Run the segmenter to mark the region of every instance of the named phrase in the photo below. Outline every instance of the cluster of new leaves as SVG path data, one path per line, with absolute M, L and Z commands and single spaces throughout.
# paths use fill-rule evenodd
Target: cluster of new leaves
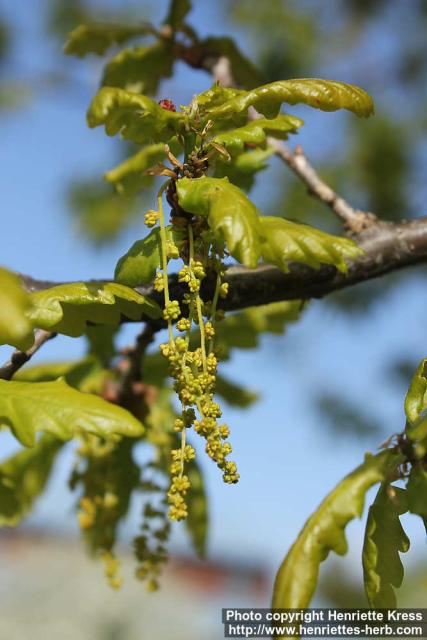
M 171 520 L 185 519 L 195 548 L 201 554 L 206 546 L 207 512 L 203 478 L 187 434 L 191 429 L 204 439 L 206 452 L 222 471 L 225 482 L 234 484 L 239 478 L 235 463 L 227 459 L 231 451 L 228 425 L 218 423 L 222 413 L 214 394 L 241 406 L 248 406 L 255 397 L 217 373 L 218 362 L 234 347 L 256 347 L 259 332 L 281 332 L 286 322 L 298 315 L 296 305 L 288 303 L 224 318 L 220 302 L 228 295 L 227 268 L 231 258 L 250 269 L 267 262 L 286 272 L 291 261 L 316 269 L 324 263 L 344 272 L 361 251 L 353 242 L 281 217 L 263 216 L 244 192 L 272 154 L 270 139 L 285 139 L 303 124 L 299 118 L 281 112 L 282 105 L 304 104 L 325 111 L 346 109 L 363 118 L 373 113 L 373 101 L 362 89 L 345 83 L 316 79 L 283 80 L 254 87 L 255 72 L 230 40 L 222 38 L 199 39 L 186 21 L 190 2 L 175 0 L 160 30 L 150 25 L 83 25 L 71 33 L 65 52 L 76 55 L 103 54 L 110 46 L 151 35 L 155 43 L 123 49 L 106 63 L 100 88 L 88 110 L 89 127 L 104 126 L 106 133 L 140 146 L 136 153 L 105 175 L 121 195 L 133 195 L 148 187 L 154 175 L 164 178 L 155 207 L 144 215 L 150 234 L 136 241 L 115 267 L 115 282 L 81 282 L 51 287 L 39 293 L 26 293 L 16 275 L 0 270 L 0 288 L 3 313 L 0 323 L 0 342 L 25 350 L 32 349 L 35 329 L 76 337 L 87 334 L 91 356 L 85 361 L 25 370 L 11 379 L 0 380 L 0 420 L 26 448 L 0 466 L 0 516 L 4 524 L 15 525 L 29 510 L 35 498 L 44 490 L 53 462 L 65 439 L 79 438 L 78 461 L 70 479 L 71 487 L 80 489 L 78 520 L 91 548 L 102 553 L 111 585 L 121 584 L 114 552 L 118 525 L 126 515 L 133 494 L 140 493 L 144 517 L 135 542 L 138 576 L 154 589 L 166 556 Z M 427 518 L 422 492 L 426 485 L 427 422 L 424 415 L 427 382 L 424 362 L 411 385 L 406 404 L 408 428 L 392 448 L 370 457 L 330 494 L 306 525 L 277 574 L 273 603 L 275 607 L 307 607 L 316 585 L 319 567 L 330 551 L 346 553 L 345 525 L 362 511 L 365 493 L 373 484 L 381 483 L 380 491 L 369 512 L 363 556 L 367 596 L 371 605 L 390 606 L 403 575 L 399 555 L 409 547 L 398 517 L 407 510 Z M 176 59 L 198 67 L 226 55 L 239 88 L 225 88 L 215 84 L 178 110 L 170 99 L 153 100 L 160 79 L 171 75 Z M 111 337 L 123 320 L 145 323 L 147 331 L 129 353 L 117 353 Z M 162 356 L 144 353 L 156 330 L 167 327 L 167 342 L 161 345 Z M 153 461 L 142 467 L 135 462 L 134 449 L 142 441 L 154 449 Z M 178 286 L 171 287 L 171 261 L 176 266 Z M 173 409 L 172 389 L 182 403 L 179 414 Z M 398 479 L 408 480 L 405 490 L 391 483 Z M 164 196 L 170 206 L 169 221 L 164 211 Z M 133 288 L 147 284 L 145 296 Z M 122 356 L 118 366 L 113 357 Z

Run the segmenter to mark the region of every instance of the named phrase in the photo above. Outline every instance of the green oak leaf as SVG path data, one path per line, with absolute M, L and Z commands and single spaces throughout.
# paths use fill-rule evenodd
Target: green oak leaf
M 31 302 L 30 297 L 23 287 L 17 275 L 6 270 L 0 267 L 0 305 L 1 309 L 0 324 L 0 344 L 8 344 L 24 351 L 30 348 L 34 342 L 33 325 L 27 314 L 31 307 Z
M 414 452 L 417 458 L 421 460 L 427 453 L 427 417 L 425 416 L 419 419 L 412 427 L 407 430 L 407 434 L 409 438 L 413 443 L 414 448 Z
M 374 456 L 370 455 L 366 457 L 365 462 L 344 478 L 326 498 L 308 520 L 281 565 L 276 576 L 272 602 L 272 608 L 304 608 L 308 607 L 315 590 L 318 578 L 320 563 L 326 559 L 331 551 L 343 556 L 347 551 L 347 544 L 345 536 L 345 528 L 349 521 L 361 515 L 367 490 L 376 483 L 383 481 L 390 468 L 397 466 L 401 457 L 389 449 Z
M 207 111 L 207 115 L 214 120 L 223 118 L 232 119 L 246 113 L 251 106 L 268 118 L 272 118 L 278 115 L 282 103 L 294 104 L 303 103 L 315 108 L 325 111 L 334 111 L 340 109 L 346 109 L 361 117 L 367 117 L 375 112 L 372 99 L 364 90 L 356 86 L 340 82 L 311 78 L 296 79 L 277 81 L 237 95 L 219 105 L 212 107 Z
M 112 58 L 105 67 L 101 85 L 111 87 L 118 87 L 153 96 L 157 91 L 161 79 L 171 77 L 174 60 L 171 46 L 161 40 L 148 46 L 143 45 L 125 49 Z
M 344 273 L 348 270 L 346 259 L 354 259 L 364 252 L 350 239 L 333 236 L 308 225 L 297 223 L 277 217 L 266 216 L 260 218 L 263 238 L 261 250 L 262 256 L 266 263 L 274 264 L 287 273 L 289 261 L 302 263 L 317 269 L 323 264 L 329 264 L 334 266 L 340 271 Z
M 229 182 L 227 178 L 222 179 L 202 177 L 196 179 L 182 178 L 176 182 L 179 205 L 185 210 L 194 214 L 207 217 L 210 228 L 218 242 L 225 242 L 229 252 L 236 260 L 249 267 L 255 267 L 260 256 L 260 239 L 261 227 L 259 219 L 259 212 L 255 206 L 239 188 Z
M 142 189 L 148 188 L 153 182 L 153 176 L 147 174 L 146 170 L 152 167 L 166 157 L 165 145 L 162 142 L 157 144 L 148 145 L 113 169 L 107 172 L 104 177 L 110 183 L 114 185 L 118 193 L 123 195 L 132 196 Z M 181 147 L 174 140 L 169 145 L 172 152 L 177 154 L 181 151 Z
M 133 320 L 140 320 L 144 314 L 153 319 L 159 318 L 161 314 L 159 306 L 152 300 L 139 294 L 128 287 L 114 282 L 103 282 L 92 281 L 88 282 L 79 282 L 60 285 L 38 292 L 31 294 L 33 307 L 29 313 L 29 317 L 37 327 L 75 337 L 81 336 L 85 331 L 88 324 L 111 325 L 118 325 L 123 317 Z
M 423 359 L 419 365 L 411 381 L 405 400 L 404 406 L 407 419 L 410 424 L 414 424 L 427 407 L 427 399 L 426 395 L 427 389 L 427 359 Z
M 427 453 L 427 417 L 426 413 L 427 405 L 427 380 L 426 376 L 427 370 L 427 359 L 423 359 L 418 367 L 416 372 L 410 384 L 405 400 L 405 412 L 407 420 L 406 432 L 408 437 L 413 443 L 415 455 L 421 460 Z
M 43 382 L 55 380 L 59 378 L 65 378 L 67 382 L 71 386 L 76 386 L 71 384 L 68 378 L 68 374 L 76 365 L 80 365 L 81 361 L 77 361 L 67 362 L 52 362 L 26 366 L 15 373 L 14 376 L 14 381 L 35 382 Z
M 289 133 L 295 133 L 299 127 L 303 125 L 303 121 L 299 118 L 288 115 L 280 115 L 273 119 L 261 118 L 253 120 L 246 125 L 220 134 L 214 137 L 213 141 L 225 147 L 231 155 L 240 153 L 245 149 L 245 145 L 257 146 L 264 145 L 268 136 L 281 139 L 287 139 Z
M 234 185 L 246 191 L 250 190 L 254 184 L 257 173 L 267 168 L 267 160 L 274 154 L 274 150 L 271 146 L 264 149 L 260 148 L 244 152 L 232 157 L 229 162 L 224 162 L 219 159 L 215 164 L 214 177 L 219 178 L 227 177 Z
M 120 133 L 123 139 L 138 143 L 153 142 L 166 142 L 172 138 L 183 128 L 183 113 L 173 112 L 163 108 L 155 101 L 145 96 L 118 88 L 112 87 L 102 87 L 95 96 L 88 110 L 87 116 L 88 126 L 93 128 L 104 124 L 107 135 L 112 136 Z
M 104 177 L 106 181 L 114 185 L 118 193 L 129 196 L 133 195 L 142 189 L 147 188 L 153 184 L 153 176 L 147 174 L 146 170 L 161 161 L 165 156 L 165 151 L 163 142 L 158 144 L 148 145 L 113 169 L 107 172 Z
M 365 589 L 369 605 L 376 608 L 396 608 L 396 598 L 393 587 L 397 588 L 401 586 L 403 579 L 404 571 L 399 553 L 408 551 L 410 544 L 398 517 L 408 511 L 406 491 L 400 488 L 383 484 L 380 488 L 374 502 L 370 507 L 367 519 L 362 557 Z
M 93 393 L 99 395 L 102 393 L 106 380 L 112 377 L 111 372 L 101 366 L 99 360 L 95 357 L 89 356 L 80 360 L 68 362 L 56 362 L 46 363 L 26 367 L 18 371 L 14 376 L 14 381 L 31 382 L 44 382 L 53 381 L 62 378 L 72 387 L 86 393 Z
M 161 263 L 161 251 L 160 228 L 154 228 L 146 237 L 141 240 L 136 241 L 126 253 L 126 254 L 119 259 L 115 269 L 115 280 L 122 284 L 132 287 L 152 282 L 156 272 Z M 181 238 L 180 232 L 170 226 L 166 227 L 166 241 L 179 245 Z
M 15 527 L 30 512 L 36 499 L 43 493 L 48 481 L 57 455 L 63 445 L 63 442 L 49 435 L 44 435 L 33 447 L 20 451 L 0 463 L 0 527 Z
M 64 52 L 68 55 L 74 55 L 79 57 L 83 57 L 88 54 L 92 53 L 100 55 L 104 54 L 106 50 L 115 44 L 120 44 L 132 38 L 150 33 L 150 28 L 145 25 L 128 25 L 101 23 L 93 23 L 79 26 L 70 33 L 67 41 L 64 47 Z
M 224 87 L 216 83 L 209 89 L 199 94 L 193 99 L 198 111 L 204 115 L 211 110 L 233 99 L 246 94 L 246 91 L 240 89 L 229 87 Z
M 408 510 L 412 513 L 419 516 L 423 519 L 426 530 L 427 530 L 427 471 L 420 466 L 413 466 L 410 473 L 407 486 Z
M 90 433 L 106 438 L 121 436 L 137 437 L 143 434 L 143 425 L 126 410 L 119 406 L 111 404 L 99 397 L 78 391 L 69 386 L 62 378 L 51 382 L 25 382 L 0 380 L 0 427 L 8 427 L 24 446 L 34 446 L 37 432 L 42 431 L 62 440 L 67 440 L 81 433 Z

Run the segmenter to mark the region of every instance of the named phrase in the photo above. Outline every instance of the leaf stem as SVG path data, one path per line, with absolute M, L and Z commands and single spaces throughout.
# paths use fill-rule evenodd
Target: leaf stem
M 199 326 L 200 334 L 200 344 L 201 348 L 202 358 L 203 373 L 206 374 L 207 373 L 206 350 L 206 342 L 201 300 L 198 292 L 195 296 L 196 307 Z M 194 235 L 192 226 L 190 223 L 189 228 L 189 268 L 193 276 L 192 267 L 194 259 Z
M 211 310 L 210 320 L 213 327 L 215 328 L 216 321 L 215 320 L 217 306 L 220 292 L 221 282 L 221 276 L 219 272 L 217 272 L 215 289 L 214 294 Z M 208 350 L 208 354 L 213 350 L 214 341 L 213 337 L 209 339 Z
M 39 329 L 36 331 L 34 343 L 32 347 L 26 351 L 15 350 L 12 354 L 10 360 L 0 367 L 0 379 L 11 380 L 13 376 L 25 363 L 29 361 L 34 354 L 49 340 L 54 338 L 57 334 Z
M 169 183 L 167 181 L 160 189 L 157 197 L 160 229 L 161 249 L 162 269 L 164 292 L 165 306 L 167 307 L 170 301 L 169 287 L 167 269 L 168 262 L 167 253 L 167 240 L 163 204 L 163 193 L 166 189 Z M 169 340 L 169 344 L 173 344 L 173 333 L 172 322 L 169 317 L 167 321 Z

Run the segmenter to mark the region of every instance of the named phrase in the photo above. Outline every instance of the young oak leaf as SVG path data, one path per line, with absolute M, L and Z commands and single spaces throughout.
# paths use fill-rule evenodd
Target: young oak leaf
M 408 551 L 410 544 L 398 517 L 408 511 L 406 491 L 397 487 L 383 484 L 380 488 L 374 502 L 369 510 L 366 526 L 362 558 L 364 577 L 365 591 L 370 606 L 377 608 L 396 608 L 396 598 L 393 587 L 399 588 L 403 580 L 404 570 L 399 553 Z
M 0 427 L 8 427 L 24 446 L 34 446 L 37 432 L 42 431 L 52 435 L 61 440 L 67 440 L 83 432 L 91 433 L 106 438 L 115 438 L 119 436 L 136 437 L 142 435 L 144 429 L 142 425 L 131 413 L 119 406 L 110 403 L 97 396 L 75 390 L 62 379 L 50 382 L 24 382 L 0 380 Z
M 73 55 L 81 57 L 91 53 L 100 55 L 104 54 L 106 50 L 115 44 L 120 44 L 132 38 L 150 33 L 150 28 L 146 25 L 128 25 L 101 23 L 92 23 L 90 24 L 80 25 L 69 34 L 68 39 L 64 46 L 64 52 L 68 55 Z
M 301 262 L 317 269 L 323 264 L 331 264 L 344 273 L 348 268 L 345 259 L 351 259 L 360 255 L 363 251 L 351 240 L 330 235 L 312 227 L 275 217 L 260 216 L 256 207 L 239 188 L 224 179 L 202 177 L 195 179 L 183 178 L 177 181 L 177 192 L 180 206 L 188 212 L 198 215 L 207 216 L 210 228 L 219 241 L 225 241 L 229 252 L 236 260 L 249 267 L 255 267 L 261 255 L 266 263 L 274 264 L 286 272 L 290 261 Z
M 29 295 L 24 289 L 17 275 L 8 271 L 4 268 L 0 268 L 0 305 L 2 312 L 0 318 L 0 344 L 8 344 L 24 351 L 30 348 L 34 342 L 33 325 L 27 314 L 31 308 L 31 300 Z
M 427 531 L 427 471 L 420 466 L 413 466 L 411 470 L 407 486 L 408 510 L 412 513 L 421 517 Z
M 147 46 L 140 46 L 124 49 L 112 58 L 105 67 L 101 85 L 111 87 L 119 87 L 150 95 L 154 95 L 157 91 L 160 80 L 171 76 L 173 67 L 174 59 L 171 46 L 162 41 L 158 41 L 154 44 Z
M 353 519 L 360 516 L 363 510 L 365 494 L 371 486 L 384 480 L 389 470 L 398 465 L 402 457 L 390 449 L 374 456 L 370 455 L 366 457 L 365 462 L 344 478 L 324 500 L 319 507 L 308 520 L 281 565 L 276 576 L 273 593 L 272 608 L 307 608 L 315 591 L 318 578 L 320 563 L 326 559 L 331 551 L 343 556 L 347 551 L 347 544 L 345 536 L 345 527 Z
M 107 172 L 104 177 L 106 181 L 114 185 L 118 193 L 122 195 L 130 196 L 134 195 L 142 189 L 147 188 L 153 183 L 153 176 L 146 173 L 146 170 L 153 166 L 165 158 L 166 154 L 164 143 L 158 143 L 156 144 L 148 145 L 116 167 Z M 169 145 L 173 153 L 180 153 L 180 146 L 173 140 Z
M 36 327 L 75 337 L 81 336 L 86 330 L 88 323 L 102 325 L 116 325 L 120 323 L 122 316 L 136 321 L 141 319 L 144 314 L 153 319 L 159 318 L 161 314 L 159 306 L 151 299 L 139 294 L 128 287 L 114 282 L 103 282 L 92 281 L 63 284 L 30 295 L 33 305 L 29 313 L 30 318 Z
M 220 178 L 226 177 L 236 186 L 246 191 L 250 190 L 254 184 L 257 173 L 267 168 L 267 160 L 275 152 L 271 146 L 266 148 L 257 148 L 253 150 L 244 152 L 232 157 L 229 162 L 218 161 L 215 163 L 214 178 Z
M 263 259 L 266 263 L 274 264 L 285 272 L 289 270 L 288 263 L 292 261 L 302 263 L 316 269 L 323 264 L 329 264 L 334 266 L 340 271 L 344 273 L 348 270 L 346 259 L 355 259 L 364 252 L 352 240 L 331 235 L 308 225 L 293 222 L 279 217 L 264 216 L 260 218 L 262 234 L 263 237 L 261 251 Z
M 0 463 L 0 527 L 15 527 L 30 511 L 35 501 L 43 492 L 48 481 L 57 455 L 63 445 L 62 441 L 45 434 L 32 448 L 22 450 Z
M 94 356 L 87 356 L 86 358 L 79 360 L 67 362 L 53 362 L 30 366 L 23 368 L 16 373 L 13 378 L 15 381 L 32 382 L 44 382 L 53 381 L 62 378 L 72 387 L 86 393 L 93 393 L 100 396 L 107 380 L 112 378 L 113 374 L 102 367 L 101 363 Z
M 213 84 L 211 88 L 195 96 L 194 101 L 198 111 L 204 115 L 211 110 L 239 96 L 245 95 L 247 92 L 244 90 L 231 87 L 227 87 L 217 84 Z
M 107 135 L 112 136 L 120 133 L 123 139 L 138 143 L 153 142 L 167 142 L 183 127 L 183 114 L 162 108 L 158 103 L 146 96 L 113 87 L 102 87 L 95 96 L 87 112 L 87 118 L 88 126 L 93 128 L 104 124 Z
M 184 210 L 197 215 L 206 216 L 211 230 L 219 242 L 225 242 L 228 250 L 233 257 L 247 267 L 255 267 L 260 256 L 261 242 L 261 228 L 258 209 L 254 205 L 239 188 L 229 182 L 227 178 L 220 179 L 216 178 L 201 177 L 196 179 L 183 178 L 177 181 L 177 191 L 179 203 Z
M 346 109 L 361 117 L 367 117 L 375 112 L 372 99 L 364 90 L 356 86 L 340 82 L 313 78 L 296 79 L 277 81 L 246 92 L 242 92 L 228 100 L 207 110 L 207 116 L 213 119 L 230 119 L 245 113 L 251 106 L 268 118 L 277 117 L 282 103 L 294 104 L 303 103 L 315 108 L 325 111 L 334 111 L 340 109 Z
M 427 452 L 427 418 L 426 414 L 427 402 L 426 391 L 427 393 L 427 382 L 426 373 L 427 359 L 423 359 L 418 367 L 416 372 L 410 384 L 405 400 L 405 411 L 407 419 L 407 425 L 406 430 L 408 437 L 414 444 L 414 451 L 417 457 L 421 459 Z
M 406 394 L 404 406 L 407 419 L 410 424 L 414 424 L 427 407 L 427 400 L 426 396 L 427 388 L 427 379 L 426 375 L 427 371 L 427 359 L 423 359 L 419 365 L 411 381 L 407 394 Z
M 116 282 L 132 287 L 152 282 L 157 270 L 160 266 L 161 262 L 161 249 L 160 228 L 154 228 L 146 237 L 141 240 L 136 241 L 124 255 L 119 260 L 116 266 L 114 275 Z M 181 238 L 180 232 L 169 226 L 166 229 L 166 237 L 168 242 L 179 245 Z
M 280 115 L 273 119 L 261 118 L 251 121 L 245 126 L 230 130 L 214 137 L 213 141 L 225 147 L 232 156 L 245 150 L 245 145 L 259 146 L 264 145 L 268 136 L 281 139 L 287 139 L 289 133 L 295 133 L 303 123 L 302 119 L 289 115 Z
M 153 177 L 145 173 L 147 169 L 161 161 L 165 156 L 164 143 L 158 143 L 156 144 L 148 145 L 105 174 L 104 177 L 106 181 L 114 185 L 118 193 L 122 195 L 130 196 L 135 194 L 139 191 L 150 186 L 153 182 Z

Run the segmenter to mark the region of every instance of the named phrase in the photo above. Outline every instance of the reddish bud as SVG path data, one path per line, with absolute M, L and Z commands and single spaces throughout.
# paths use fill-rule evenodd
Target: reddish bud
M 176 112 L 176 107 L 172 100 L 168 99 L 163 99 L 159 101 L 159 105 L 164 109 L 174 112 Z

